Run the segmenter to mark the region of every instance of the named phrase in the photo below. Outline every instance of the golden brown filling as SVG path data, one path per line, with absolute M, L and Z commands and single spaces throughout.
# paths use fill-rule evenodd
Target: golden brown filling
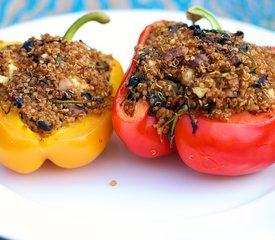
M 0 49 L 0 101 L 2 110 L 7 114 L 12 108 L 18 111 L 24 123 L 33 131 L 38 133 L 43 137 L 47 136 L 53 131 L 84 117 L 89 113 L 100 114 L 111 107 L 112 101 L 112 88 L 109 82 L 111 67 L 110 65 L 111 57 L 88 47 L 83 42 L 63 41 L 58 37 L 53 37 L 47 34 L 41 36 L 41 39 L 31 38 L 22 45 L 11 45 Z
M 135 104 L 140 98 L 150 102 L 149 114 L 156 116 L 158 120 L 156 127 L 160 135 L 169 132 L 173 119 L 177 114 L 188 113 L 194 115 L 199 114 L 211 118 L 228 119 L 232 114 L 244 111 L 254 114 L 265 112 L 273 114 L 275 103 L 274 83 L 275 79 L 275 51 L 270 47 L 261 47 L 245 42 L 241 31 L 234 33 L 212 30 L 202 30 L 197 24 L 189 27 L 185 24 L 176 22 L 161 22 L 154 25 L 148 38 L 144 44 L 136 46 L 135 50 L 139 57 L 135 70 L 128 80 L 127 85 L 130 91 L 124 104 L 124 109 L 129 115 L 133 114 Z

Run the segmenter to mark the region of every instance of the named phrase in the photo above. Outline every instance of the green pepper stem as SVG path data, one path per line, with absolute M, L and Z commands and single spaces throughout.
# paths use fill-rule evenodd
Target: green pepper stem
M 93 12 L 94 13 L 89 13 L 81 17 L 74 22 L 69 28 L 64 35 L 62 39 L 63 41 L 70 40 L 72 39 L 76 32 L 81 26 L 90 21 L 94 21 L 104 24 L 108 23 L 110 20 L 111 19 L 107 15 L 103 13 Z
M 199 20 L 203 18 L 205 18 L 210 24 L 212 28 L 212 29 L 217 30 L 221 30 L 221 27 L 215 16 L 210 12 L 203 8 L 199 7 L 192 7 L 188 9 L 186 13 L 188 19 L 192 21 L 192 24 L 194 24 Z

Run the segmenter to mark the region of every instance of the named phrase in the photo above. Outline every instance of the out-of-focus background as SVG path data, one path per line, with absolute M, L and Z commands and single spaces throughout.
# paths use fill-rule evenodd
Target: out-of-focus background
M 275 30 L 275 0 L 195 0 L 0 0 L 0 28 L 1 28 L 32 19 L 37 19 L 42 17 L 65 13 L 83 11 L 103 9 L 101 10 L 120 9 L 155 9 L 178 10 L 184 11 L 189 7 L 193 5 L 202 6 L 211 11 L 218 16 L 230 18 L 246 22 L 263 27 L 268 29 Z

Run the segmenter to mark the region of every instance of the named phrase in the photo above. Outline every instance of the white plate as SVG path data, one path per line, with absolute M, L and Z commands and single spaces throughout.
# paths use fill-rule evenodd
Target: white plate
M 241 177 L 217 177 L 196 173 L 185 166 L 177 155 L 159 159 L 147 160 L 131 155 L 114 134 L 104 153 L 96 161 L 85 167 L 73 170 L 64 170 L 47 163 L 35 173 L 28 175 L 19 175 L 0 166 L 0 231 L 0 235 L 23 239 L 50 239 L 71 238 L 78 239 L 95 237 L 95 239 L 174 239 L 223 239 L 275 239 L 275 169 L 274 165 L 259 173 Z M 138 37 L 145 25 L 160 19 L 186 21 L 184 12 L 152 11 L 108 11 L 112 21 L 107 25 L 92 23 L 85 25 L 77 34 L 75 39 L 81 39 L 89 45 L 110 54 L 122 62 L 124 69 L 128 67 Z M 82 14 L 69 14 L 20 24 L 0 31 L 0 40 L 24 40 L 33 35 L 38 36 L 42 33 L 50 32 L 51 34 L 62 35 L 68 26 Z M 275 34 L 266 30 L 231 20 L 221 19 L 222 28 L 234 31 L 243 29 L 247 41 L 263 45 L 275 45 Z M 113 179 L 119 183 L 113 187 L 108 184 Z M 202 22 L 203 26 L 208 27 L 207 23 Z

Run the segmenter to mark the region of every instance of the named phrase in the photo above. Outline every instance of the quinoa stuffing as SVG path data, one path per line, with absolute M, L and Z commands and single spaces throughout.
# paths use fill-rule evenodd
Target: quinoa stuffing
M 81 41 L 62 41 L 60 37 L 54 37 L 48 34 L 44 34 L 39 40 L 33 37 L 21 45 L 10 45 L 0 49 L 0 104 L 3 111 L 7 114 L 12 110 L 17 111 L 26 126 L 43 137 L 49 136 L 53 130 L 54 131 L 85 117 L 89 113 L 99 114 L 111 108 L 112 102 L 112 87 L 109 83 L 111 68 L 110 64 L 111 56 L 102 53 L 90 48 Z
M 157 117 L 157 122 L 154 126 L 160 136 L 167 133 L 172 137 L 176 121 L 180 115 L 184 113 L 189 114 L 194 134 L 197 128 L 196 115 L 227 120 L 232 114 L 244 111 L 254 114 L 265 112 L 273 116 L 275 104 L 275 87 L 274 83 L 275 77 L 275 51 L 270 47 L 263 47 L 245 42 L 243 32 L 239 31 L 232 33 L 224 31 L 202 29 L 197 25 L 189 26 L 180 22 L 160 22 L 153 25 L 150 33 L 145 43 L 135 47 L 135 51 L 138 56 L 136 67 L 126 84 L 129 90 L 127 97 L 123 103 L 125 112 L 129 115 L 133 115 L 136 101 L 143 99 L 149 102 L 149 114 Z

